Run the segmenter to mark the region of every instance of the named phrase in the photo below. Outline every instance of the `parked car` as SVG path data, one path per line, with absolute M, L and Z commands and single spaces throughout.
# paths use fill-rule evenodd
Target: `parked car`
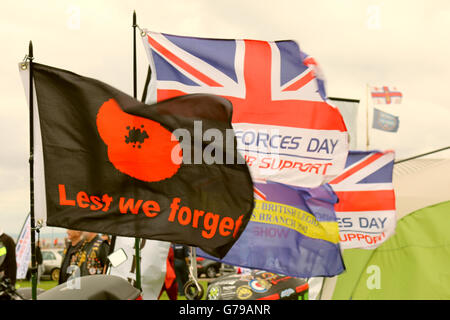
M 221 275 L 231 274 L 235 274 L 237 272 L 236 267 L 232 266 L 233 265 L 223 264 L 223 262 L 219 271 L 220 275 L 223 276 Z
M 219 272 L 222 264 L 219 262 L 208 259 L 201 257 L 197 257 L 197 273 L 199 278 L 201 275 L 205 275 L 208 278 L 215 278 Z
M 61 249 L 51 248 L 47 248 L 45 249 L 41 249 L 42 256 L 43 260 L 43 271 L 41 276 L 41 280 L 44 277 L 50 277 L 50 279 L 54 281 L 58 281 L 59 277 L 60 268 L 62 261 L 62 255 L 63 251 Z M 27 279 L 29 280 L 31 277 L 31 273 L 30 268 L 27 273 Z M 32 266 L 30 261 L 29 268 Z

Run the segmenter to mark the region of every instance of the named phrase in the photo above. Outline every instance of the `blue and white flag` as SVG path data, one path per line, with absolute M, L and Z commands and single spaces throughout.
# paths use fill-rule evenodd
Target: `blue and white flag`
M 295 277 L 308 278 L 318 276 L 330 277 L 342 273 L 345 269 L 341 255 L 339 241 L 339 231 L 334 206 L 338 198 L 328 184 L 309 189 L 268 182 L 268 183 L 255 183 L 255 208 L 250 221 L 241 236 L 222 260 L 215 259 L 197 248 L 198 255 L 232 265 L 263 270 Z
M 31 259 L 31 231 L 30 218 L 30 214 L 28 214 L 17 241 L 16 246 L 16 258 L 17 268 L 16 279 L 25 279 Z
M 372 127 L 376 129 L 377 129 L 390 132 L 397 132 L 399 128 L 399 117 L 390 114 L 375 108 L 374 107 L 373 123 Z

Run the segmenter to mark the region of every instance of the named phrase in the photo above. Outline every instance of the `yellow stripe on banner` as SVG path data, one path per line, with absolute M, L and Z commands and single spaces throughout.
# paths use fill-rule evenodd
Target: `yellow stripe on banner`
M 320 222 L 311 214 L 298 208 L 278 203 L 255 199 L 255 207 L 253 211 L 251 221 L 281 226 L 289 228 L 298 232 L 310 238 L 319 239 L 335 243 L 339 243 L 339 231 L 337 222 Z
M 0 250 L 0 256 L 6 255 L 7 252 L 6 247 L 1 247 Z

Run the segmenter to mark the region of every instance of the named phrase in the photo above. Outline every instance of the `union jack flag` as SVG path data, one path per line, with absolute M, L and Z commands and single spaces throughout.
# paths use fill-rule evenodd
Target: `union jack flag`
M 231 101 L 233 105 L 232 123 L 235 133 L 238 129 L 243 139 L 249 139 L 245 142 L 237 140 L 238 150 L 243 153 L 254 178 L 307 187 L 315 187 L 335 177 L 344 167 L 348 151 L 348 136 L 346 127 L 339 110 L 327 101 L 323 77 L 317 62 L 313 58 L 302 52 L 295 41 L 228 40 L 199 38 L 170 35 L 146 31 L 143 40 L 149 60 L 151 71 L 150 81 L 146 87 L 147 97 L 145 102 L 152 103 L 186 94 L 199 93 L 219 95 Z M 263 132 L 268 132 L 256 137 L 251 136 L 251 132 Z M 288 144 L 295 136 L 296 142 Z
M 394 151 L 383 152 L 373 151 L 350 151 L 347 160 L 345 170 L 329 183 L 340 200 L 335 206 L 336 215 L 340 223 L 340 240 L 343 248 L 375 248 L 395 232 L 396 216 L 395 195 L 392 180 L 394 160 Z
M 267 199 L 266 196 L 260 189 L 255 186 L 254 187 L 254 198 L 260 200 L 265 200 Z
M 233 123 L 238 122 L 281 125 L 285 126 L 314 129 L 346 131 L 346 126 L 337 108 L 327 102 L 323 76 L 316 61 L 300 50 L 296 42 L 290 40 L 284 41 L 231 40 L 197 38 L 171 35 L 152 32 L 147 32 L 143 40 L 147 51 L 152 72 L 149 88 L 149 101 L 154 102 L 189 93 L 206 93 L 219 95 L 228 98 L 233 104 Z

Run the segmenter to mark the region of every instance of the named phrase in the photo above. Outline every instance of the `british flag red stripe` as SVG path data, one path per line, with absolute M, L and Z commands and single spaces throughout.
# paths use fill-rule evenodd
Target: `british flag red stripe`
M 345 171 L 340 175 L 331 181 L 330 180 L 330 184 L 337 185 L 342 184 L 343 181 L 350 176 L 355 173 L 362 169 L 369 164 L 380 158 L 383 155 L 380 153 L 374 153 L 355 164 L 345 169 Z M 343 184 L 346 184 L 345 181 Z
M 370 191 L 337 191 L 335 192 L 338 197 L 340 201 L 335 207 L 336 212 L 342 212 L 347 211 L 351 212 L 370 211 L 376 211 L 395 210 L 395 198 L 392 190 L 372 190 Z
M 254 198 L 257 199 L 262 200 L 266 200 L 266 195 L 260 190 L 256 187 L 254 187 Z
M 309 71 L 299 79 L 294 82 L 284 89 L 282 90 L 285 91 L 293 91 L 298 90 L 307 84 L 311 81 L 315 79 L 314 72 L 315 71 L 311 70 Z
M 148 36 L 148 40 L 151 45 L 159 52 L 165 57 L 173 63 L 201 81 L 207 85 L 213 87 L 221 87 L 222 85 L 213 80 L 203 73 L 199 71 L 181 59 L 150 36 Z

